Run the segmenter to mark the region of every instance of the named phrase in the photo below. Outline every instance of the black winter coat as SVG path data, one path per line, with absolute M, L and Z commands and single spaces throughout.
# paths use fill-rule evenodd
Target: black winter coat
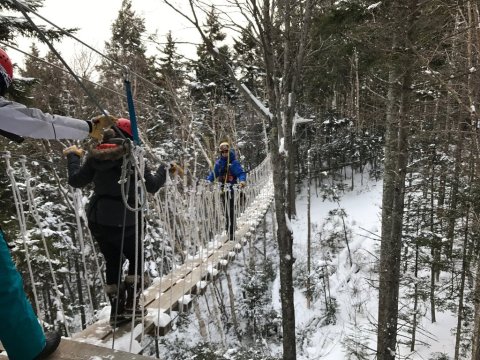
M 95 148 L 90 151 L 85 162 L 82 166 L 78 155 L 71 153 L 67 154 L 68 166 L 68 182 L 72 187 L 79 188 L 83 187 L 93 181 L 94 186 L 94 194 L 90 200 L 87 209 L 87 213 L 88 221 L 102 225 L 119 227 L 135 225 L 135 213 L 127 209 L 122 201 L 121 188 L 119 182 L 121 175 L 122 158 L 125 152 L 124 148 L 120 145 L 116 147 L 104 149 Z M 156 193 L 162 185 L 163 186 L 166 180 L 166 170 L 164 166 L 160 166 L 154 175 L 145 165 L 145 171 L 144 176 L 146 188 L 149 193 Z M 133 171 L 130 180 L 128 199 L 132 207 L 135 197 L 134 190 L 134 176 Z M 126 212 L 125 224 L 124 219 L 125 208 Z

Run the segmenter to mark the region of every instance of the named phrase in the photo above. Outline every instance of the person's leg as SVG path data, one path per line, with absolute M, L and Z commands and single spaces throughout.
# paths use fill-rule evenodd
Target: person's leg
M 125 309 L 125 287 L 120 277 L 122 264 L 121 245 L 122 229 L 114 227 L 106 226 L 94 223 L 89 223 L 89 227 L 93 236 L 97 242 L 102 253 L 105 259 L 106 267 L 106 278 L 105 291 L 109 300 L 111 305 L 110 322 L 111 326 L 117 326 L 124 322 L 123 314 Z
M 135 226 L 125 227 L 125 238 L 124 255 L 129 261 L 129 267 L 128 274 L 125 280 L 125 285 L 127 296 L 125 307 L 126 314 L 133 314 L 137 317 L 141 317 L 142 315 L 146 315 L 146 312 L 142 311 L 138 301 L 142 291 L 141 276 L 143 272 L 141 237 L 141 232 L 139 228 L 138 233 L 138 237 L 136 237 L 135 230 Z M 136 247 L 136 239 L 138 239 L 138 244 Z
M 129 226 L 125 228 L 125 234 L 123 251 L 123 255 L 129 260 L 128 275 L 132 275 L 136 274 L 140 275 L 142 273 L 141 254 L 141 247 L 140 230 L 138 233 L 138 244 L 136 247 L 136 241 L 135 226 Z
M 93 237 L 94 237 L 98 244 L 101 252 L 105 258 L 106 266 L 106 285 L 115 285 L 118 283 L 119 275 L 121 271 L 122 262 L 121 257 L 121 228 L 117 228 L 93 223 L 89 223 L 89 227 Z
M 23 283 L 20 275 L 16 269 L 6 242 L 0 229 L 0 336 L 0 340 L 8 353 L 9 359 L 14 360 L 34 359 L 45 347 L 46 343 L 46 339 L 42 329 L 29 301 L 27 298 L 23 288 Z
M 233 191 L 231 191 L 230 204 L 230 229 L 229 227 L 230 240 L 234 240 L 234 233 L 236 229 L 236 223 L 235 212 L 234 207 L 235 209 L 234 199 L 234 195 Z
M 233 236 L 232 229 L 233 231 L 232 215 L 232 213 L 233 215 L 231 203 L 232 195 L 231 191 L 226 191 L 221 194 L 221 199 L 224 210 L 226 223 L 225 224 L 225 229 L 229 238 L 229 240 L 233 240 Z

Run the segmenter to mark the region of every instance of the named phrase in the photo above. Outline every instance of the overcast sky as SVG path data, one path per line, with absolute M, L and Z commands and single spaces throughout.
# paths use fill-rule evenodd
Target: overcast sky
M 58 26 L 69 28 L 80 28 L 75 36 L 84 42 L 102 52 L 104 44 L 111 36 L 111 25 L 117 16 L 123 0 L 45 0 L 43 7 L 36 12 Z M 133 9 L 136 14 L 144 18 L 148 34 L 157 33 L 159 42 L 164 42 L 166 33 L 171 30 L 175 41 L 179 42 L 200 43 L 200 37 L 195 28 L 161 0 L 132 0 Z M 59 43 L 54 43 L 55 47 L 59 50 L 69 63 L 72 59 L 74 53 L 82 49 L 83 45 L 71 39 L 66 39 Z M 195 46 L 191 44 L 179 44 L 178 49 L 187 57 L 195 56 Z M 19 47 L 24 51 L 28 51 L 32 40 L 24 40 L 19 42 Z M 179 8 L 188 10 L 186 0 L 172 0 Z M 44 24 L 43 20 L 33 15 L 32 20 L 38 24 Z M 156 46 L 152 44 L 148 45 L 151 53 Z M 20 56 L 18 52 L 11 57 Z M 47 51 L 45 46 L 43 53 Z

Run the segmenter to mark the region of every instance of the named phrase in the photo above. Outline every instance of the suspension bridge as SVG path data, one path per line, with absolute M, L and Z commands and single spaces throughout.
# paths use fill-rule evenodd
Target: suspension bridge
M 61 324 L 65 336 L 52 359 L 89 359 L 93 357 L 113 359 L 147 359 L 142 354 L 146 347 L 154 340 L 170 331 L 177 315 L 190 309 L 196 296 L 202 295 L 210 282 L 216 279 L 220 271 L 227 270 L 229 262 L 254 238 L 255 230 L 263 220 L 273 199 L 273 181 L 270 161 L 268 157 L 248 174 L 246 188 L 234 188 L 234 206 L 236 218 L 235 238 L 231 240 L 225 230 L 225 211 L 222 202 L 223 189 L 219 186 L 201 181 L 188 186 L 177 179 L 169 182 L 157 193 L 149 198 L 147 214 L 148 224 L 142 249 L 145 274 L 150 280 L 150 286 L 143 288 L 141 300 L 143 307 L 148 310 L 148 315 L 113 329 L 107 317 L 98 316 L 106 309 L 96 298 L 103 296 L 102 258 L 96 255 L 94 241 L 88 231 L 84 209 L 86 197 L 81 191 L 66 187 L 55 172 L 52 178 L 57 179 L 59 193 L 63 195 L 64 207 L 71 210 L 74 227 L 72 235 L 64 237 L 66 242 L 76 239 L 74 248 L 80 252 L 82 264 L 77 264 L 76 285 L 81 294 L 74 295 L 66 282 L 71 275 L 66 275 L 66 267 L 60 263 L 66 259 L 61 252 L 53 251 L 48 239 L 52 220 L 47 218 L 46 210 L 37 206 L 38 198 L 37 189 L 41 176 L 24 156 L 14 158 L 7 152 L 2 154 L 14 197 L 20 231 L 16 243 L 23 248 L 29 271 L 29 282 L 34 305 L 40 320 L 52 323 L 52 319 L 44 305 L 48 303 L 48 297 L 57 309 L 56 325 Z M 33 269 L 31 262 L 38 261 L 39 254 L 43 255 L 41 262 L 48 268 L 46 276 L 39 276 Z M 88 305 L 77 306 L 75 311 L 67 303 L 73 299 L 77 303 L 79 298 L 87 301 Z M 83 319 L 80 328 L 78 319 Z

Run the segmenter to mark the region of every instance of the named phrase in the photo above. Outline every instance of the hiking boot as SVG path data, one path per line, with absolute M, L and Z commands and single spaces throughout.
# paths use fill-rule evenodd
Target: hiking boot
M 45 345 L 44 349 L 33 359 L 35 360 L 40 360 L 45 359 L 55 351 L 59 345 L 61 340 L 61 336 L 59 332 L 55 331 L 51 331 L 53 332 L 49 332 L 45 333 L 46 342 Z
M 143 310 L 140 304 L 140 297 L 142 292 L 141 281 L 141 276 L 129 275 L 125 279 L 125 285 L 127 297 L 125 303 L 125 316 L 132 317 L 141 318 L 147 315 L 149 313 L 145 307 Z M 135 284 L 136 286 L 136 294 L 135 291 Z
M 125 317 L 125 288 L 122 283 L 119 289 L 116 284 L 105 285 L 105 290 L 110 302 L 111 306 L 110 317 L 109 322 L 112 327 L 116 327 L 128 321 L 128 318 Z

